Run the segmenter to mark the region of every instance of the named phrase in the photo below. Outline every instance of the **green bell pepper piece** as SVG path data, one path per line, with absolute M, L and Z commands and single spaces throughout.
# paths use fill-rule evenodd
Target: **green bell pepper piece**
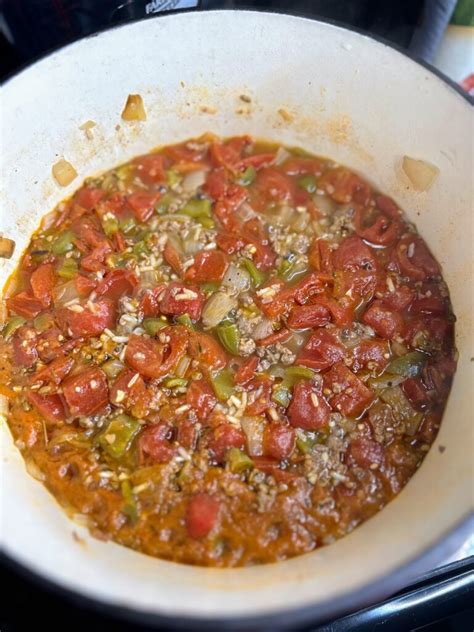
M 128 234 L 132 233 L 136 228 L 137 224 L 134 218 L 131 217 L 124 220 L 120 223 L 120 227 L 123 233 Z
M 104 231 L 107 236 L 111 236 L 118 232 L 119 228 L 119 223 L 116 217 L 107 217 L 107 219 L 103 219 L 102 224 L 103 229 Z
M 187 215 L 192 218 L 196 219 L 203 218 L 211 218 L 211 208 L 212 204 L 210 199 L 205 199 L 191 198 L 186 204 L 180 211 L 180 213 Z
M 175 171 L 171 169 L 166 171 L 167 181 L 167 185 L 171 188 L 179 184 L 182 178 L 180 174 Z
M 34 327 L 36 330 L 41 332 L 46 330 L 50 324 L 51 322 L 51 316 L 48 312 L 40 314 L 33 320 Z
M 281 384 L 276 388 L 274 389 L 271 398 L 273 402 L 285 408 L 287 408 L 291 400 L 291 396 L 289 388 Z
M 224 321 L 216 327 L 216 331 L 219 339 L 223 346 L 227 351 L 233 355 L 239 355 L 239 351 L 240 335 L 238 328 L 235 324 Z
M 78 265 L 75 259 L 71 258 L 65 258 L 58 270 L 58 275 L 62 278 L 68 280 L 74 279 L 78 272 Z
M 421 352 L 413 351 L 415 352 L 410 352 L 391 361 L 386 369 L 387 373 L 399 375 L 406 377 L 416 377 L 421 371 L 427 360 L 427 356 Z
M 121 490 L 124 502 L 123 507 L 123 513 L 134 523 L 138 518 L 138 510 L 135 497 L 133 493 L 131 485 L 128 480 L 124 480 L 121 484 Z
M 137 420 L 125 414 L 119 414 L 110 421 L 108 425 L 100 434 L 97 439 L 98 443 L 109 456 L 116 459 L 123 457 L 131 445 L 134 438 L 140 430 L 141 426 Z
M 20 316 L 12 316 L 3 328 L 2 335 L 7 342 L 17 329 L 26 323 L 26 319 Z
M 251 459 L 247 454 L 240 450 L 232 446 L 227 452 L 226 459 L 230 469 L 234 473 L 240 473 L 246 470 L 254 467 L 253 461 Z
M 300 187 L 304 189 L 311 194 L 316 192 L 317 186 L 316 180 L 314 176 L 310 174 L 302 176 L 298 178 L 297 182 Z
M 255 264 L 248 258 L 244 258 L 242 261 L 242 265 L 243 265 L 250 275 L 253 286 L 257 288 L 265 281 L 266 275 L 262 272 L 256 268 Z
M 284 382 L 292 386 L 300 379 L 311 379 L 315 376 L 315 372 L 311 369 L 307 367 L 295 365 L 285 367 L 285 375 Z
M 186 386 L 188 382 L 186 379 L 178 377 L 168 377 L 163 381 L 163 385 L 167 388 L 171 388 L 182 387 Z
M 110 359 L 101 365 L 102 370 L 104 371 L 109 378 L 114 379 L 118 377 L 118 376 L 124 368 L 124 364 L 120 360 L 116 359 Z
M 70 230 L 66 230 L 58 236 L 55 240 L 52 245 L 52 250 L 53 254 L 57 256 L 65 254 L 73 249 L 74 245 L 73 241 L 75 237 L 74 232 Z
M 147 318 L 142 322 L 142 326 L 145 330 L 147 334 L 151 336 L 155 336 L 160 329 L 167 327 L 169 323 L 165 321 L 160 318 Z
M 209 229 L 213 229 L 215 226 L 215 222 L 212 218 L 206 217 L 200 217 L 198 218 L 197 219 L 198 223 L 202 225 L 204 228 Z
M 219 372 L 215 374 L 210 376 L 211 383 L 213 387 L 215 393 L 217 397 L 221 401 L 226 401 L 230 398 L 234 391 L 234 382 L 232 372 L 228 369 L 224 369 Z
M 243 186 L 248 186 L 254 182 L 256 178 L 256 170 L 251 164 L 245 171 L 240 174 L 238 180 L 237 178 L 237 183 Z
M 194 330 L 194 326 L 189 314 L 186 313 L 176 317 L 176 322 L 186 327 L 191 330 Z

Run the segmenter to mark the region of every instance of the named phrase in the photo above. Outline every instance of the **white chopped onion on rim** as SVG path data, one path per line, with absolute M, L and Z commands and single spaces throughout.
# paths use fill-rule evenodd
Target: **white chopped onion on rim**
M 426 192 L 432 185 L 439 173 L 439 169 L 435 166 L 425 161 L 412 158 L 405 155 L 402 161 L 402 169 L 415 190 L 419 192 Z

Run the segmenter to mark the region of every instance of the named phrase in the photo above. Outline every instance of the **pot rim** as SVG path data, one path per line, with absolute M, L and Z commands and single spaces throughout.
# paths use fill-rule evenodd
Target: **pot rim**
M 274 627 L 287 628 L 291 625 L 310 623 L 321 623 L 335 616 L 339 616 L 373 603 L 396 591 L 428 567 L 434 567 L 454 554 L 462 542 L 473 530 L 473 515 L 469 512 L 459 522 L 449 529 L 433 543 L 416 556 L 380 579 L 369 582 L 356 590 L 320 603 L 303 607 L 286 609 L 254 616 L 239 616 L 233 615 L 210 618 L 195 616 L 186 617 L 162 614 L 147 610 L 126 607 L 91 597 L 78 590 L 64 586 L 19 561 L 14 554 L 4 550 L 1 554 L 3 563 L 34 582 L 76 604 L 126 620 L 149 625 L 166 625 L 178 629 L 199 629 L 220 630 L 225 625 L 227 629 L 268 628 Z M 381 37 L 370 35 L 356 28 L 347 28 L 332 20 L 316 19 L 306 13 L 282 11 L 277 9 L 266 10 L 240 8 L 236 9 L 217 9 L 209 12 L 216 14 L 242 12 L 253 14 L 275 14 L 328 25 L 343 31 L 354 32 L 368 40 L 372 40 L 395 51 L 421 66 L 443 82 L 457 96 L 473 106 L 474 100 L 459 85 L 430 64 Z M 25 71 L 44 59 L 77 43 L 150 18 L 127 19 L 49 50 L 26 62 L 0 82 L 0 86 L 5 86 Z M 173 18 L 182 13 L 197 13 L 196 9 L 163 12 L 150 19 Z
M 309 12 L 299 11 L 286 11 L 275 8 L 236 7 L 231 9 L 225 8 L 219 8 L 207 10 L 191 8 L 163 11 L 148 17 L 126 18 L 117 22 L 112 25 L 108 25 L 78 38 L 71 39 L 64 44 L 50 48 L 22 64 L 15 70 L 7 74 L 0 82 L 0 87 L 4 86 L 20 74 L 42 60 L 58 52 L 86 39 L 97 37 L 105 33 L 134 23 L 191 13 L 235 13 L 233 12 L 264 14 L 274 14 L 322 23 L 344 30 L 356 33 L 365 38 L 383 45 L 410 59 L 430 72 L 445 83 L 471 105 L 474 105 L 474 99 L 457 83 L 433 65 L 415 54 L 381 36 L 368 33 L 357 27 L 350 27 L 334 20 L 320 16 L 314 17 Z

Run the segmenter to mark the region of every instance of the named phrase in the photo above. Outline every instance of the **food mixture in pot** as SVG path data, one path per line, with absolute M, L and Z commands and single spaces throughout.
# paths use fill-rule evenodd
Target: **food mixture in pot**
M 379 511 L 401 490 L 422 462 L 437 433 L 455 369 L 454 318 L 440 268 L 425 243 L 394 202 L 345 167 L 299 150 L 261 143 L 246 136 L 224 140 L 208 135 L 137 158 L 85 184 L 42 222 L 6 289 L 6 321 L 1 342 L 0 395 L 13 435 L 31 473 L 43 482 L 60 503 L 95 535 L 167 560 L 209 566 L 241 566 L 282 560 L 333 542 Z

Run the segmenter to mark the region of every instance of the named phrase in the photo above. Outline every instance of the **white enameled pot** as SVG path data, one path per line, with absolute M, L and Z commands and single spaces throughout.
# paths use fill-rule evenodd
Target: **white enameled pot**
M 329 24 L 272 13 L 223 11 L 172 15 L 121 26 L 77 42 L 42 59 L 5 82 L 0 111 L 2 179 L 0 231 L 17 241 L 14 259 L 0 262 L 1 284 L 6 280 L 41 217 L 79 186 L 83 178 L 111 168 L 158 145 L 176 142 L 209 131 L 225 136 L 247 133 L 324 154 L 362 173 L 406 209 L 442 265 L 458 320 L 456 332 L 459 366 L 439 436 L 423 464 L 400 495 L 378 515 L 335 544 L 286 562 L 249 568 L 220 570 L 185 566 L 153 559 L 111 543 L 97 541 L 71 522 L 39 482 L 30 477 L 4 423 L 1 428 L 1 538 L 6 556 L 57 586 L 136 616 L 168 617 L 186 627 L 230 621 L 236 626 L 320 620 L 382 597 L 409 581 L 415 574 L 447 557 L 466 536 L 472 503 L 472 361 L 473 351 L 472 292 L 472 142 L 473 118 L 471 105 L 450 85 L 428 69 L 383 43 Z M 399 168 L 403 154 L 429 161 L 441 170 L 429 192 L 415 193 Z M 119 117 L 129 92 L 143 95 L 148 121 L 127 123 Z M 62 156 L 75 166 L 80 176 L 64 190 L 52 179 L 51 166 Z M 79 127 L 89 119 L 96 123 L 91 141 Z M 72 531 L 79 532 L 82 542 L 75 541 Z

